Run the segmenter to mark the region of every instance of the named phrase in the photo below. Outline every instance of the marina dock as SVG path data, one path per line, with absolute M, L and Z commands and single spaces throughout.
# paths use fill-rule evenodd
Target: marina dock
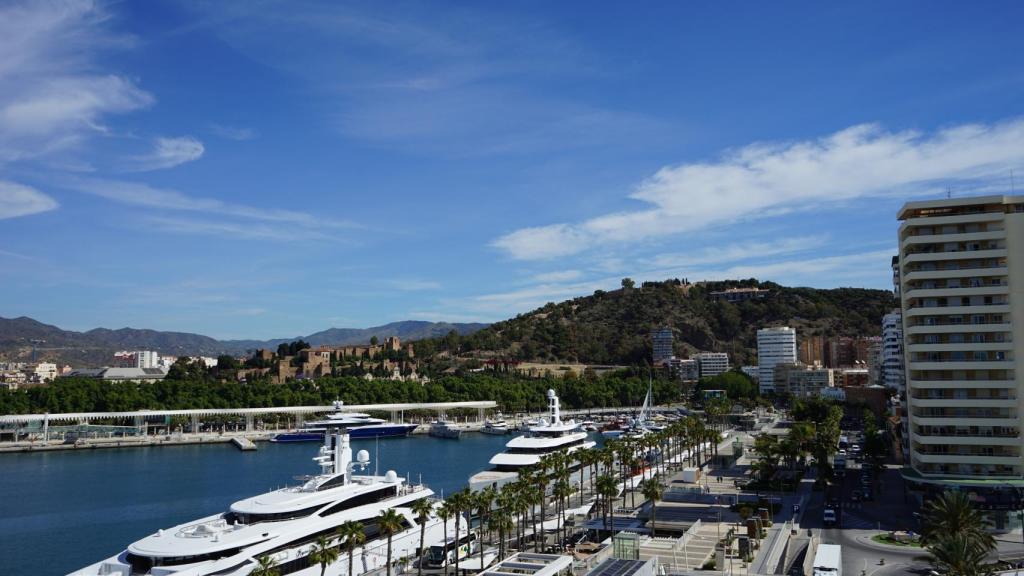
M 241 437 L 237 437 L 232 438 L 232 442 L 239 450 L 244 451 L 255 451 L 257 447 L 255 443 L 247 438 Z

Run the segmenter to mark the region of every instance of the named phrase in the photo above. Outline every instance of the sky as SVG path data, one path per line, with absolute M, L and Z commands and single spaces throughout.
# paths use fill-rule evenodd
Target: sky
M 618 287 L 620 280 L 755 278 L 800 286 L 891 288 L 890 259 L 896 248 L 896 211 L 907 200 L 1007 193 L 1024 187 L 1024 39 L 1019 32 L 1024 6 L 1016 2 L 648 2 L 634 3 L 552 2 L 99 2 L 0 1 L 0 317 L 25 315 L 69 329 L 132 327 L 197 332 L 221 338 L 289 337 L 334 327 L 367 327 L 398 320 L 497 321 L 551 302 Z

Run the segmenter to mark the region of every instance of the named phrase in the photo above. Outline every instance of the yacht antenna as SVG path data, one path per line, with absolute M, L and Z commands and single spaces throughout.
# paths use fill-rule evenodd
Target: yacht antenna
M 374 460 L 375 468 L 374 474 L 375 476 L 379 475 L 379 436 L 376 436 L 375 439 L 375 462 Z

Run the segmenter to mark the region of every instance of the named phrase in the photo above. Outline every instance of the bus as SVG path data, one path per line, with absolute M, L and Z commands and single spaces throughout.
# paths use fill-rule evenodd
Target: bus
M 813 576 L 842 576 L 842 566 L 841 549 L 840 545 L 830 544 L 820 544 L 814 557 L 813 570 Z
M 445 544 L 431 545 L 426 555 L 426 565 L 430 567 L 443 567 L 447 559 L 448 564 L 453 564 L 455 559 L 456 539 L 453 535 L 443 543 Z M 459 557 L 461 559 L 468 557 L 477 551 L 477 542 L 475 533 L 471 533 L 458 538 L 457 542 Z

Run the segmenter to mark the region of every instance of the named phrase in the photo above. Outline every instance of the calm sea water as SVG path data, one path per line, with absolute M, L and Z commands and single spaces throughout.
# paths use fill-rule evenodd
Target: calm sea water
M 0 455 L 0 576 L 62 575 L 120 551 L 129 543 L 157 530 L 227 509 L 230 503 L 295 481 L 292 476 L 315 473 L 320 469 L 312 462 L 318 443 L 273 444 L 260 442 L 257 452 L 242 452 L 226 444 Z M 439 493 L 447 494 L 462 488 L 470 475 L 487 467 L 488 460 L 512 437 L 466 434 L 460 441 L 418 436 L 398 439 L 353 441 L 354 450 L 368 449 L 372 460 L 379 446 L 380 474 L 392 469 L 416 482 L 421 474 L 423 482 Z

